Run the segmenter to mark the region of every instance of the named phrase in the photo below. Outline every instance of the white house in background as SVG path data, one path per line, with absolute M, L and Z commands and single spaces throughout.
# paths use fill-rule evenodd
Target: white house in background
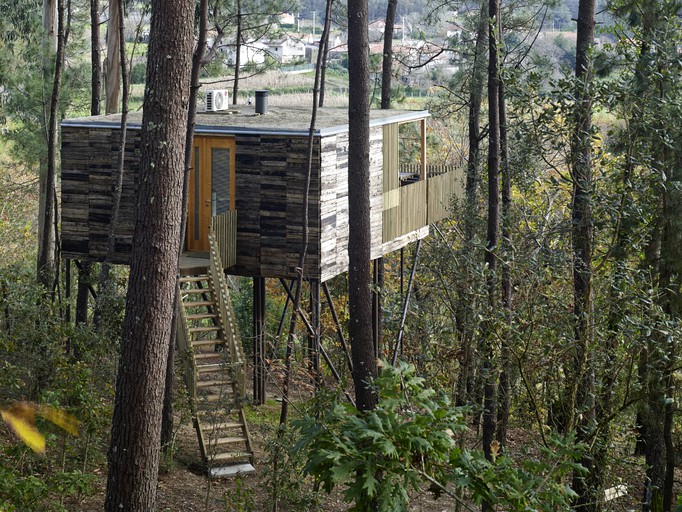
M 260 65 L 265 63 L 265 58 L 268 51 L 268 47 L 259 41 L 250 41 L 240 46 L 240 67 L 250 64 Z M 225 50 L 227 55 L 227 62 L 229 66 L 236 66 L 236 46 L 234 43 L 226 44 Z
M 294 25 L 296 22 L 296 18 L 293 14 L 289 13 L 283 13 L 278 16 L 278 20 L 280 25 Z
M 270 54 L 280 63 L 285 63 L 305 58 L 306 52 L 306 46 L 304 41 L 298 38 L 289 36 L 290 37 L 285 36 L 284 38 L 271 40 L 265 43 Z

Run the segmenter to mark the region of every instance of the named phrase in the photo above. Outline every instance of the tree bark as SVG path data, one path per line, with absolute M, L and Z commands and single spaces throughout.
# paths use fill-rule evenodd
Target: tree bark
M 374 352 L 372 332 L 371 269 L 371 243 L 369 186 L 370 182 L 369 163 L 369 98 L 370 92 L 369 69 L 368 7 L 367 0 L 349 0 L 348 6 L 349 88 L 349 246 L 349 310 L 350 316 L 349 331 L 353 364 L 353 375 L 357 408 L 361 411 L 368 411 L 375 408 L 377 401 L 376 393 L 370 388 L 370 381 L 377 376 L 376 356 Z
M 593 340 L 593 303 L 592 280 L 593 222 L 592 203 L 593 199 L 592 128 L 592 99 L 591 88 L 592 76 L 589 52 L 594 42 L 595 12 L 595 0 L 580 0 L 577 26 L 576 69 L 576 100 L 570 159 L 571 175 L 573 183 L 572 204 L 572 238 L 574 305 L 574 350 L 568 399 L 566 431 L 572 430 L 576 425 L 577 413 L 582 418 L 577 428 L 577 438 L 583 440 L 590 436 L 595 427 L 594 390 L 594 370 L 589 363 L 589 348 Z M 593 458 L 587 454 L 580 462 L 589 470 L 586 475 L 574 474 L 573 487 L 578 495 L 574 506 L 581 510 L 596 510 L 598 506 L 598 491 L 592 470 Z
M 497 370 L 495 366 L 495 353 L 493 341 L 494 333 L 494 324 L 493 317 L 496 313 L 497 302 L 495 298 L 497 291 L 496 281 L 498 240 L 499 234 L 499 187 L 500 143 L 499 80 L 498 28 L 500 23 L 499 0 L 490 0 L 488 5 L 490 21 L 488 36 L 489 57 L 488 70 L 489 136 L 488 159 L 488 203 L 487 236 L 485 259 L 487 270 L 488 319 L 484 323 L 481 334 L 483 358 L 483 416 L 482 437 L 484 454 L 487 460 L 494 460 L 492 444 L 494 440 L 496 429 L 496 400 Z M 482 507 L 483 512 L 495 509 L 491 502 L 483 502 Z
M 480 114 L 485 80 L 486 58 L 485 51 L 487 42 L 486 37 L 488 29 L 488 0 L 482 0 L 480 14 L 477 28 L 472 77 L 469 84 L 469 104 L 468 131 L 469 147 L 465 191 L 464 250 L 468 253 L 474 250 L 472 245 L 478 212 L 478 190 L 480 178 Z M 477 362 L 476 351 L 474 345 L 474 322 L 471 305 L 474 299 L 467 289 L 467 284 L 470 274 L 469 260 L 465 260 L 467 264 L 463 272 L 468 276 L 459 281 L 456 320 L 461 341 L 461 358 L 457 384 L 456 405 L 461 406 L 471 402 Z
M 194 131 L 196 120 L 197 101 L 200 88 L 200 74 L 204 59 L 208 21 L 208 0 L 201 0 L 199 8 L 199 21 L 198 38 L 192 61 L 191 79 L 184 161 L 184 170 L 182 196 L 182 211 L 180 235 L 180 243 L 178 249 L 178 268 L 184 247 L 187 228 L 189 181 L 189 176 L 192 163 Z M 170 447 L 173 440 L 173 396 L 175 347 L 177 335 L 178 294 L 176 285 L 176 296 L 174 300 L 173 320 L 171 326 L 171 330 L 168 342 L 169 346 L 167 361 L 162 421 L 161 437 L 160 441 L 163 448 Z
M 119 19 L 119 3 L 123 0 L 110 0 L 109 7 L 109 17 L 107 27 L 106 39 L 107 47 L 107 55 L 105 61 L 105 89 L 106 93 L 105 112 L 109 114 L 118 112 L 121 90 L 121 77 L 120 73 L 121 67 L 121 63 L 119 33 L 119 24 L 123 21 Z
M 116 230 L 120 209 L 123 182 L 125 171 L 125 159 L 127 135 L 127 126 L 129 95 L 128 74 L 125 55 L 124 20 L 124 7 L 123 2 L 116 2 L 118 11 L 115 18 L 119 23 L 117 27 L 118 35 L 116 39 L 119 43 L 118 51 L 119 55 L 118 60 L 121 66 L 118 75 L 121 79 L 123 92 L 122 100 L 117 162 L 117 166 L 113 185 L 111 211 L 111 216 L 109 222 L 107 240 L 107 250 L 101 266 L 98 282 L 98 298 L 95 309 L 94 322 L 96 328 L 100 327 L 101 317 L 109 302 L 113 291 L 109 289 L 113 284 L 110 279 L 111 261 L 115 253 L 116 239 Z
M 237 105 L 238 101 L 239 85 L 241 61 L 242 33 L 242 9 L 241 0 L 236 0 L 236 10 L 237 8 L 236 19 L 237 23 L 235 41 L 235 66 L 232 99 L 232 104 Z
M 382 64 L 381 99 L 381 109 L 390 109 L 391 103 L 391 86 L 392 72 L 393 52 L 392 48 L 393 42 L 393 35 L 397 6 L 397 0 L 388 0 L 385 23 L 384 40 Z
M 63 4 L 58 4 L 57 0 L 43 0 L 43 26 L 45 37 L 43 56 L 43 69 L 46 84 L 51 74 L 53 78 L 50 104 L 48 110 L 43 109 L 43 115 L 48 153 L 47 160 L 41 170 L 39 181 L 39 213 L 37 267 L 37 280 L 46 290 L 50 290 L 56 279 L 57 272 L 56 245 L 56 211 L 57 207 L 56 190 L 56 151 L 57 110 L 56 106 L 59 96 L 58 82 L 61 78 L 61 58 L 58 54 L 59 40 L 59 9 L 63 9 Z
M 501 277 L 502 303 L 504 318 L 503 332 L 501 338 L 500 365 L 501 371 L 500 375 L 497 410 L 497 439 L 502 450 L 506 447 L 507 435 L 511 402 L 511 373 L 512 369 L 510 353 L 510 346 L 512 326 L 512 293 L 511 274 L 512 248 L 511 209 L 512 205 L 511 184 L 508 144 L 508 130 L 504 81 L 500 77 L 499 82 L 500 155 L 500 167 L 502 179 L 501 245 L 503 258 Z M 502 39 L 502 27 L 500 27 L 500 39 Z
M 189 0 L 170 2 L 153 0 L 148 64 L 142 128 L 141 174 L 133 248 L 112 426 L 105 510 L 112 512 L 120 510 L 143 511 L 155 509 L 159 456 L 159 445 L 168 341 L 174 303 L 180 233 L 185 143 L 193 36 L 194 2 Z
M 320 41 L 313 89 L 312 108 L 306 151 L 306 172 L 303 191 L 303 204 L 301 221 L 302 225 L 302 241 L 299 253 L 297 284 L 292 306 L 285 356 L 285 374 L 282 391 L 283 397 L 279 423 L 282 428 L 288 420 L 289 391 L 291 372 L 291 359 L 301 299 L 304 275 L 303 275 L 309 242 L 309 197 L 313 163 L 315 132 L 321 83 L 321 62 L 324 57 L 323 47 L 328 39 L 331 21 L 332 0 L 327 0 L 323 33 Z M 316 298 L 319 307 L 319 288 Z M 319 327 L 318 323 L 314 323 L 315 327 Z M 315 357 L 319 359 L 319 354 L 315 354 Z M 311 294 L 313 284 L 311 283 Z

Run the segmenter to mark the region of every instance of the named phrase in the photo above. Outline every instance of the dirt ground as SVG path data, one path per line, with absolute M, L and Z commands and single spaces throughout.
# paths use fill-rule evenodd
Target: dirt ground
M 177 451 L 171 464 L 163 462 L 158 485 L 158 512 L 217 512 L 266 511 L 269 490 L 264 478 L 266 467 L 265 453 L 263 449 L 266 431 L 257 424 L 251 429 L 256 451 L 255 463 L 256 473 L 236 478 L 222 478 L 210 480 L 202 473 L 200 456 L 195 432 L 191 426 L 185 423 L 179 429 L 177 439 Z M 609 502 L 607 510 L 618 512 L 638 511 L 643 473 L 642 458 L 626 456 L 613 462 L 612 473 L 613 485 L 627 485 L 627 494 Z M 455 512 L 455 502 L 445 495 L 436 501 L 431 494 L 426 492 L 415 496 L 410 507 L 410 512 Z M 102 474 L 98 493 L 80 502 L 67 505 L 68 510 L 81 512 L 102 510 L 105 478 Z M 533 434 L 525 431 L 515 430 L 510 433 L 509 439 L 511 450 L 535 443 Z M 344 503 L 339 492 L 325 497 L 323 510 L 331 512 L 346 511 L 349 505 Z M 295 510 L 280 507 L 279 511 Z M 682 474 L 675 481 L 682 481 Z M 479 510 L 477 506 L 470 510 Z M 250 415 L 255 414 L 252 408 Z

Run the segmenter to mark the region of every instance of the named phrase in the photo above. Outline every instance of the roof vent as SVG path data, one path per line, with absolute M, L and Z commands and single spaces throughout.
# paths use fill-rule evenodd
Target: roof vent
M 268 90 L 256 90 L 255 93 L 255 114 L 266 114 L 268 110 Z

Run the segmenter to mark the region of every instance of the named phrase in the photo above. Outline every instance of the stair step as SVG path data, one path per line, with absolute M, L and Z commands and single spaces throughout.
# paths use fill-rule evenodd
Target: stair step
M 196 347 L 203 347 L 211 345 L 217 345 L 219 346 L 224 345 L 224 340 L 219 338 L 215 339 L 199 340 L 195 340 L 191 341 L 191 345 L 193 348 Z
M 227 477 L 239 475 L 246 475 L 255 473 L 256 471 L 252 464 L 248 463 L 241 463 L 243 464 L 228 465 L 228 466 L 209 468 L 209 476 L 213 478 L 223 477 Z
M 218 315 L 214 313 L 205 313 L 201 314 L 190 314 L 185 316 L 188 321 L 195 320 L 214 319 L 218 317 Z
M 209 446 L 213 447 L 215 446 L 235 444 L 243 442 L 246 443 L 248 438 L 241 436 L 235 436 L 233 437 L 224 437 L 213 440 L 213 439 L 209 441 Z
M 199 398 L 200 402 L 214 403 L 225 400 L 232 400 L 234 397 L 230 391 L 226 393 L 218 394 L 210 394 L 200 395 Z
M 220 379 L 216 380 L 198 381 L 196 383 L 197 388 L 202 388 L 218 386 L 224 386 L 232 384 L 234 381 L 226 379 Z
M 188 295 L 199 294 L 209 293 L 213 292 L 213 288 L 192 288 L 188 289 L 184 289 L 182 290 L 182 294 L 186 296 Z
M 218 430 L 230 429 L 243 428 L 243 424 L 239 422 L 223 422 L 219 423 L 211 424 L 203 426 L 203 431 L 208 432 Z
M 200 275 L 198 276 L 184 276 L 180 277 L 179 282 L 182 283 L 194 282 L 203 281 L 207 281 L 209 276 L 205 275 Z
M 191 327 L 188 329 L 190 334 L 191 333 L 201 333 L 216 332 L 220 330 L 220 327 L 216 326 L 202 326 L 200 327 Z
M 224 362 L 224 357 L 221 352 L 217 352 L 206 352 L 194 353 L 194 358 L 201 361 L 205 360 L 210 359 L 220 358 L 221 363 L 214 363 L 216 364 L 220 364 L 224 365 L 228 363 Z M 212 363 L 204 363 L 207 365 Z M 208 341 L 213 341 L 212 339 Z
M 223 372 L 227 371 L 227 365 L 223 361 L 218 363 L 212 363 L 200 365 L 196 366 L 196 369 L 199 374 L 211 373 L 214 372 Z
M 233 460 L 252 459 L 253 455 L 251 452 L 247 452 L 232 452 L 222 453 L 216 454 L 210 457 L 210 462 L 228 461 Z
M 200 307 L 215 306 L 216 303 L 213 301 L 183 301 L 182 303 L 183 305 L 186 309 L 194 307 Z

